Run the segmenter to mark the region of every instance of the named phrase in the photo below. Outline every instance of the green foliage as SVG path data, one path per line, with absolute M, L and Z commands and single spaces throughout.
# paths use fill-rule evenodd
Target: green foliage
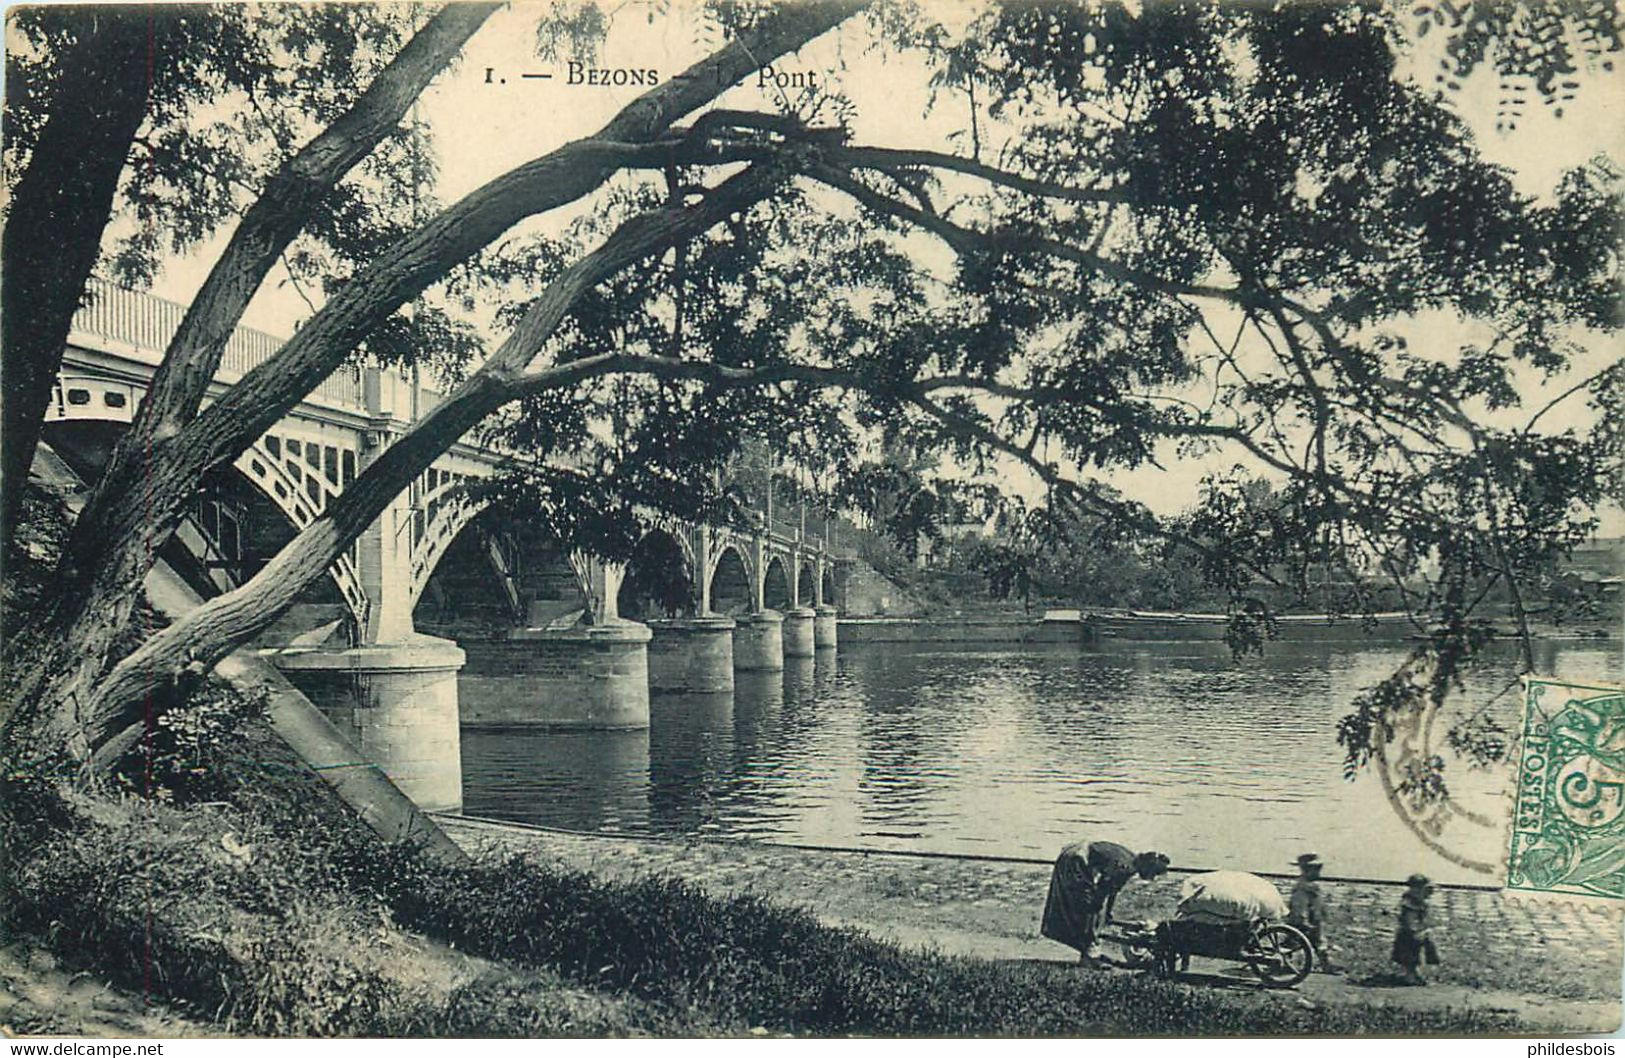
M 945 477 L 1001 474 L 988 437 L 1008 443 L 1002 455 L 1071 480 L 1091 524 L 1025 514 L 973 557 L 999 594 L 1209 602 L 1237 616 L 1230 631 L 1238 648 L 1260 646 L 1278 609 L 1291 606 L 1368 619 L 1377 608 L 1406 607 L 1424 624 L 1441 619 L 1451 589 L 1432 569 L 1499 591 L 1537 576 L 1587 532 L 1612 450 L 1607 435 L 1489 427 L 1488 414 L 1516 407 L 1527 368 L 1555 378 L 1580 354 L 1573 328 L 1617 326 L 1620 304 L 1604 233 L 1618 227 L 1620 179 L 1605 162 L 1567 176 L 1550 205 L 1520 199 L 1505 174 L 1481 160 L 1466 128 L 1418 87 L 1394 78 L 1400 26 L 1377 6 L 1259 9 L 1170 4 L 1149 8 L 997 5 L 953 45 L 923 23 L 890 31 L 941 61 L 936 84 L 982 91 L 993 115 L 1017 131 L 996 162 L 1022 178 L 1101 194 L 1097 203 L 973 186 L 923 165 L 851 174 L 872 196 L 855 218 L 795 189 L 673 255 L 632 268 L 582 300 L 559 349 L 627 348 L 744 366 L 780 361 L 827 363 L 854 380 L 838 413 L 823 394 L 792 384 L 739 401 L 696 384 L 620 383 L 574 397 L 609 409 L 620 460 L 640 462 L 650 480 L 700 480 L 750 433 L 766 437 L 908 557 L 958 511 L 928 467 L 947 460 Z M 1213 476 L 1185 517 L 1161 521 L 1081 473 L 1143 467 L 1173 448 L 1186 459 L 1223 448 L 1248 457 L 1247 471 Z M 616 220 L 669 194 L 653 182 L 613 188 L 565 239 L 529 246 L 510 274 L 547 279 Z M 925 268 L 901 240 L 914 202 L 923 217 L 960 217 L 954 272 Z M 1423 312 L 1448 312 L 1463 322 L 1457 348 L 1411 350 L 1402 332 Z M 920 378 L 961 377 L 963 387 L 929 408 L 911 390 Z M 1228 302 L 1240 328 L 1218 340 L 1208 302 Z M 1107 556 L 1127 558 L 1147 575 L 1124 585 Z M 864 459 L 861 442 L 879 435 L 891 450 Z M 574 405 L 570 429 L 585 432 L 592 413 Z M 1255 493 L 1260 470 L 1279 482 L 1266 496 Z M 1210 391 L 1205 405 L 1190 399 L 1197 379 Z M 558 420 L 525 427 L 544 437 Z
M 1356 696 L 1351 712 L 1339 720 L 1336 737 L 1345 750 L 1344 777 L 1352 779 L 1392 737 L 1396 719 L 1404 715 L 1441 707 L 1451 690 L 1463 691 L 1462 670 L 1496 637 L 1493 627 L 1487 621 L 1467 619 L 1457 607 L 1455 619 L 1437 626 L 1394 673 Z M 1499 725 L 1482 713 L 1482 707 L 1446 730 L 1446 740 L 1465 761 L 1482 767 L 1502 759 L 1510 743 Z M 1403 792 L 1422 800 L 1439 800 L 1448 797 L 1445 758 L 1433 754 L 1399 782 Z
M 207 680 L 185 698 L 184 703 L 159 710 L 151 727 L 115 770 L 115 778 L 127 788 L 145 797 L 180 803 L 217 800 L 230 790 L 230 779 L 224 772 L 248 725 L 263 719 L 268 703 L 267 691 L 243 692 L 220 680 Z
M 112 253 L 111 268 L 123 282 L 148 280 L 168 255 L 185 253 L 208 239 L 221 224 L 234 220 L 283 159 L 339 113 L 388 61 L 414 29 L 416 18 L 408 8 L 392 5 L 348 4 L 257 8 L 223 5 L 186 9 L 155 7 L 126 14 L 149 21 L 152 84 L 130 83 L 130 92 L 149 91 L 149 124 L 137 144 L 117 211 L 133 220 Z M 297 249 L 309 258 L 298 274 L 309 279 L 343 261 L 362 260 L 372 239 L 407 219 L 415 196 L 410 135 L 396 134 L 333 199 L 318 205 L 311 224 L 319 236 Z M 82 13 L 39 6 L 19 11 L 11 21 L 20 35 L 17 47 L 7 47 L 8 175 L 21 173 L 56 88 L 56 55 L 91 23 Z
M 636 619 L 641 616 L 660 617 L 676 617 L 694 612 L 699 598 L 689 573 L 685 554 L 668 532 L 656 529 L 646 533 L 633 550 L 620 593 L 620 615 Z

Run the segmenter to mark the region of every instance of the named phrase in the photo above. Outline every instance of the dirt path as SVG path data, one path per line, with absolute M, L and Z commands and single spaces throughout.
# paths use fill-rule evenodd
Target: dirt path
M 1049 878 L 1047 867 L 799 850 L 741 842 L 649 840 L 555 832 L 448 816 L 437 819 L 459 843 L 478 855 L 522 851 L 610 878 L 669 873 L 718 893 L 754 892 L 807 908 L 828 924 L 853 927 L 907 946 L 990 959 L 1076 963 L 1075 951 L 1037 936 L 1036 920 Z M 1317 974 L 1285 993 L 1261 989 L 1243 970 L 1238 977 L 1222 962 L 1196 959 L 1186 980 L 1194 987 L 1248 989 L 1266 1003 L 1512 1011 L 1539 1032 L 1612 1032 L 1620 1025 L 1621 916 L 1618 909 L 1512 903 L 1496 892 L 1444 891 L 1435 897 L 1438 929 L 1447 962 L 1426 988 L 1376 987 L 1357 983 L 1385 969 L 1398 890 L 1382 886 L 1328 885 L 1339 960 L 1351 969 L 1349 976 Z M 1122 918 L 1151 917 L 1172 905 L 1180 878 L 1126 889 L 1118 907 Z
M 88 973 L 72 973 L 59 967 L 57 959 L 50 952 L 18 942 L 0 950 L 0 1036 L 68 1036 L 98 1038 L 146 1038 L 219 1037 L 219 1031 L 182 1016 L 161 1005 L 146 1003 L 141 996 L 117 989 Z
M 1239 965 L 1197 957 L 1178 980 L 1198 988 L 1222 988 L 1257 996 L 1260 1002 L 1293 1003 L 1303 1006 L 1391 1007 L 1401 1009 L 1468 1009 L 1511 1012 L 1529 1024 L 1556 1032 L 1611 1033 L 1620 1027 L 1620 1003 L 1599 999 L 1578 999 L 1436 982 L 1420 988 L 1368 985 L 1349 975 L 1315 973 L 1293 989 L 1281 991 L 1262 988 L 1256 977 Z M 1076 953 L 1044 939 L 1020 940 L 939 925 L 935 927 L 900 926 L 889 922 L 820 915 L 829 924 L 858 928 L 909 947 L 1004 961 L 1043 962 L 1074 966 Z M 1110 969 L 1097 972 L 1122 973 L 1133 971 Z

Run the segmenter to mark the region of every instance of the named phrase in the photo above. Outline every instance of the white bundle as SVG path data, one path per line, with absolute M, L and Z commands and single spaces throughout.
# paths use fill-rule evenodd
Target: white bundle
M 1257 919 L 1276 921 L 1284 918 L 1288 910 L 1286 903 L 1273 884 L 1258 875 L 1236 871 L 1216 871 L 1192 876 L 1181 885 L 1181 899 L 1176 914 L 1177 918 L 1213 922 L 1251 921 Z

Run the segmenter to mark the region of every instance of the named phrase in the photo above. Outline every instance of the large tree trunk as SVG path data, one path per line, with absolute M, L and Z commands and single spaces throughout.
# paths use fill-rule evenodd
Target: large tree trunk
M 633 101 L 592 140 L 575 142 L 498 178 L 421 226 L 352 280 L 279 351 L 173 436 L 158 439 L 140 473 L 95 494 L 76 528 L 73 551 L 61 570 L 63 588 L 48 626 L 53 641 L 34 677 L 11 698 L 32 715 L 56 713 L 55 731 L 85 729 L 78 718 L 108 667 L 115 638 L 129 618 L 141 582 L 157 550 L 172 532 L 193 489 L 205 473 L 234 459 L 337 368 L 357 343 L 398 307 L 522 218 L 574 201 L 599 187 L 622 166 L 628 144 L 648 143 L 666 133 L 677 119 L 714 98 L 725 87 L 845 19 L 857 5 L 846 2 L 782 8 L 744 38 Z M 93 747 L 72 735 L 66 749 L 81 758 Z
M 3 399 L 0 403 L 0 556 L 8 555 L 20 502 L 71 325 L 98 254 L 120 176 L 135 135 L 146 114 L 149 95 L 158 64 L 166 61 L 161 20 L 138 8 L 105 8 L 91 12 L 71 11 L 74 25 L 84 31 L 63 57 L 46 122 L 13 193 L 0 244 L 0 347 Z

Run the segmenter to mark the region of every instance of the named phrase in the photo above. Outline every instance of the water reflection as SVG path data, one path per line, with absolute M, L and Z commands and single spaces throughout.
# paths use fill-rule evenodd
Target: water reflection
M 575 829 L 644 830 L 648 829 L 648 800 L 644 787 L 650 764 L 650 730 L 584 731 L 521 728 L 498 730 L 464 730 L 461 737 L 464 768 L 464 800 L 467 813 L 515 819 Z M 514 805 L 545 806 L 545 814 L 513 813 Z
M 1266 657 L 1233 660 L 1221 644 L 1187 643 L 998 650 L 889 645 L 843 646 L 838 654 L 788 660 L 783 673 L 737 673 L 733 695 L 657 695 L 648 732 L 464 731 L 465 802 L 468 812 L 571 827 L 676 833 L 712 832 L 834 844 L 1047 856 L 1079 836 L 1115 836 L 1134 846 L 1161 848 L 1183 864 L 1281 870 L 1301 850 L 1319 851 L 1337 873 L 1401 876 L 1416 869 L 1457 881 L 1476 877 L 1430 852 L 1397 821 L 1373 775 L 1345 783 L 1334 726 L 1358 691 L 1393 671 L 1406 655 L 1406 646 L 1276 645 Z M 1468 692 L 1451 710 L 1484 708 L 1511 726 L 1519 708 L 1511 652 L 1468 677 Z M 1543 643 L 1540 667 L 1578 680 L 1618 680 L 1618 646 Z M 1473 770 L 1454 760 L 1446 770 L 1453 794 L 1469 807 L 1504 816 L 1505 769 Z M 1502 837 L 1485 832 L 1472 840 L 1497 844 Z M 1469 850 L 1496 859 L 1494 848 Z
M 649 736 L 648 789 L 649 828 L 660 832 L 691 832 L 717 829 L 717 799 L 729 786 L 738 761 L 734 738 L 734 700 L 731 692 L 656 697 L 652 704 Z

